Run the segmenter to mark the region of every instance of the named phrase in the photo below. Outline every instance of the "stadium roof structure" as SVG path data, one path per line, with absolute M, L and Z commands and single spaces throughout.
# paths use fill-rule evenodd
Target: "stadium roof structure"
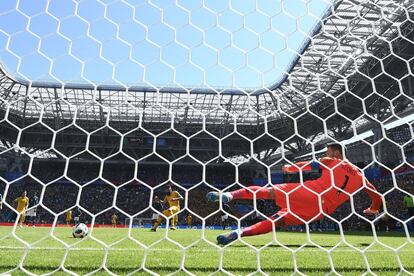
M 12 79 L 4 70 L 0 70 L 0 118 L 7 116 L 9 122 L 25 130 L 18 144 L 33 151 L 48 149 L 51 142 L 38 133 L 51 132 L 44 126 L 39 121 L 63 135 L 72 148 L 76 148 L 76 133 L 83 135 L 85 131 L 97 131 L 101 136 L 107 120 L 110 127 L 121 133 L 137 128 L 136 132 L 128 132 L 126 138 L 130 141 L 144 141 L 151 133 L 168 140 L 172 146 L 160 150 L 172 156 L 185 151 L 182 134 L 188 136 L 199 133 L 191 140 L 195 141 L 192 146 L 201 160 L 210 159 L 216 148 L 213 135 L 228 143 L 225 156 L 249 155 L 250 142 L 246 139 L 257 139 L 253 150 L 264 162 L 280 148 L 281 142 L 295 155 L 310 149 L 309 141 L 322 140 L 325 127 L 333 139 L 342 140 L 350 137 L 360 130 L 372 128 L 385 121 L 412 113 L 414 82 L 412 72 L 414 65 L 414 8 L 410 1 L 377 0 L 373 1 L 337 1 L 323 19 L 282 81 L 268 88 L 252 91 L 221 89 L 197 89 L 158 87 L 120 87 L 27 83 Z M 10 124 L 2 122 L 0 135 L 4 145 L 12 146 L 14 137 L 9 134 L 15 128 Z M 111 152 L 112 140 L 103 138 L 95 150 Z M 107 127 L 105 133 L 109 136 L 120 136 Z M 76 126 L 59 131 L 75 121 Z M 147 152 L 151 151 L 153 145 L 147 144 Z M 295 122 L 299 131 L 295 135 Z

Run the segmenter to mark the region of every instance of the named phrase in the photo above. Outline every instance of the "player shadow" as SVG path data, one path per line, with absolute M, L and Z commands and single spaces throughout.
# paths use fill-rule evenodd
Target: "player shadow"
M 381 237 L 404 237 L 407 235 L 403 232 L 398 232 L 394 231 L 388 232 L 383 232 L 377 231 L 377 235 L 379 235 Z M 367 236 L 372 237 L 372 232 L 368 231 L 355 231 L 351 232 L 345 231 L 344 235 L 347 236 Z M 339 235 L 341 234 L 337 231 L 330 231 L 328 232 L 312 232 L 312 235 L 320 235 L 324 236 L 325 235 Z M 409 234 L 412 236 L 413 234 L 414 236 L 414 232 Z
M 275 248 L 294 247 L 298 248 L 304 245 L 302 244 L 282 244 L 284 245 L 274 244 L 269 245 L 263 244 L 255 244 L 256 247 L 261 247 L 266 246 L 267 248 Z M 243 247 L 247 247 L 247 245 L 243 244 L 234 244 L 236 245 L 231 245 L 231 247 L 237 247 L 241 248 Z M 306 245 L 305 248 L 318 248 L 318 246 L 314 245 Z M 334 247 L 331 245 L 320 245 L 319 247 L 329 248 Z

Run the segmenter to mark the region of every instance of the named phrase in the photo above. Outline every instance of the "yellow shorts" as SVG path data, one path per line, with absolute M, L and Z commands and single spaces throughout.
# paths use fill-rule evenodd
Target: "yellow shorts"
M 174 207 L 171 207 L 167 210 L 169 210 L 174 214 L 180 211 L 180 208 L 176 206 L 172 206 Z
M 21 211 L 23 212 L 19 212 L 19 223 L 23 223 L 25 222 L 26 214 L 25 210 Z
M 174 207 L 171 207 L 163 211 L 163 214 L 168 217 L 171 216 L 172 216 L 179 212 L 180 210 L 180 208 L 176 206 L 172 206 Z
M 21 210 L 17 209 L 15 210 L 21 215 L 25 214 L 26 212 L 26 210 L 25 209 Z

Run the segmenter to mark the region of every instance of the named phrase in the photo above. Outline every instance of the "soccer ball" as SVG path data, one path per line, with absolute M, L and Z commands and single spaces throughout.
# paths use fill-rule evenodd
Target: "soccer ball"
M 84 223 L 80 223 L 73 227 L 72 234 L 74 238 L 84 238 L 88 233 L 88 228 Z

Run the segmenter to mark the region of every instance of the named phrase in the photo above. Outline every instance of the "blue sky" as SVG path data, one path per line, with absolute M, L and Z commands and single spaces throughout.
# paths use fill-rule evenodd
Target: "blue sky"
M 271 85 L 281 79 L 309 34 L 329 6 L 328 0 L 240 0 L 236 1 L 208 0 L 161 0 L 147 1 L 131 0 L 127 1 L 107 0 L 1 0 L 0 11 L 0 60 L 4 67 L 17 78 L 40 82 L 85 83 L 132 86 L 136 85 L 202 87 L 222 87 L 258 89 Z

